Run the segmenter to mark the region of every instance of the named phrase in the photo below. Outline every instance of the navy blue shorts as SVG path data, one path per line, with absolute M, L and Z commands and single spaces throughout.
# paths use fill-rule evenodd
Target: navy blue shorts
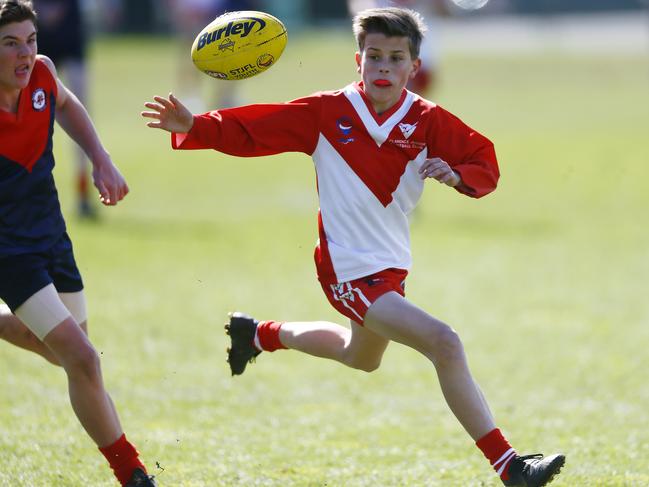
M 8 305 L 12 312 L 38 291 L 48 285 L 53 284 L 59 293 L 71 293 L 83 290 L 83 282 L 75 261 L 73 253 L 72 242 L 65 232 L 60 239 L 49 249 L 43 252 L 23 254 L 0 258 L 0 298 Z

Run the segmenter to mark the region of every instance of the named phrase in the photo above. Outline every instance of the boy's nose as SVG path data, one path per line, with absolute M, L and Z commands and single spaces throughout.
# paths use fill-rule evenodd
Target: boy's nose
M 18 53 L 20 57 L 27 57 L 31 55 L 31 49 L 29 45 L 25 44 L 21 44 L 19 47 L 19 51 Z

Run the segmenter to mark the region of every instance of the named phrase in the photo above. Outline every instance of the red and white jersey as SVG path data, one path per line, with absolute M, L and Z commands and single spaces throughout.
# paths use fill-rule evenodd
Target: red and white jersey
M 473 197 L 480 197 L 494 190 L 499 176 L 494 147 L 489 140 L 437 105 L 405 89 L 398 104 L 379 116 L 366 98 L 361 83 L 352 83 L 340 91 L 322 92 L 286 103 L 252 105 L 209 112 L 194 117 L 194 124 L 189 134 L 172 134 L 173 149 L 195 149 L 210 148 L 236 156 L 258 156 L 289 152 L 303 152 L 311 155 L 315 165 L 320 204 L 319 217 L 319 241 L 315 255 L 318 277 L 328 282 L 346 282 L 390 268 L 410 269 L 411 259 L 408 215 L 421 197 L 424 183 L 417 172 L 426 159 L 440 157 L 461 175 L 463 184 L 456 190 Z

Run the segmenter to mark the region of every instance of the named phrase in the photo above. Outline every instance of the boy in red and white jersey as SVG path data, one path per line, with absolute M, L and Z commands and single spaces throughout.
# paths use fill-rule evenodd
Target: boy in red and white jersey
M 363 10 L 353 21 L 359 48 L 355 58 L 362 80 L 337 91 L 322 92 L 286 103 L 243 106 L 193 116 L 175 96 L 153 98 L 142 115 L 153 120 L 146 125 L 171 132 L 173 149 L 212 149 L 238 156 L 257 156 L 296 151 L 311 155 L 315 165 L 320 205 L 318 218 L 319 240 L 315 255 L 318 278 L 328 299 L 337 310 L 350 319 L 351 329 L 333 323 L 258 321 L 240 313 L 233 314 L 227 327 L 232 343 L 227 358 L 234 376 L 243 372 L 248 362 L 262 352 L 287 348 L 338 361 L 353 368 L 369 371 L 377 369 L 389 341 L 400 342 L 422 353 L 434 364 L 445 397 L 452 412 L 488 459 L 506 486 L 545 486 L 565 463 L 563 454 L 519 456 L 496 427 L 490 411 L 469 370 L 463 347 L 456 331 L 405 299 L 404 282 L 411 264 L 408 215 L 416 205 L 427 179 L 434 179 L 475 199 L 495 190 L 499 174 L 494 148 L 489 140 L 440 107 L 405 89 L 407 82 L 415 76 L 421 62 L 418 55 L 424 29 L 421 16 L 412 10 L 393 8 Z

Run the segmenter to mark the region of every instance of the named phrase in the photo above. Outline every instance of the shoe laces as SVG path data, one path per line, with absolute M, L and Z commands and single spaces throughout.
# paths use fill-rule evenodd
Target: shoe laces
M 543 458 L 545 456 L 544 455 L 540 453 L 535 453 L 537 454 L 532 454 L 521 456 L 519 456 L 519 459 L 522 460 L 535 459 L 539 460 Z

